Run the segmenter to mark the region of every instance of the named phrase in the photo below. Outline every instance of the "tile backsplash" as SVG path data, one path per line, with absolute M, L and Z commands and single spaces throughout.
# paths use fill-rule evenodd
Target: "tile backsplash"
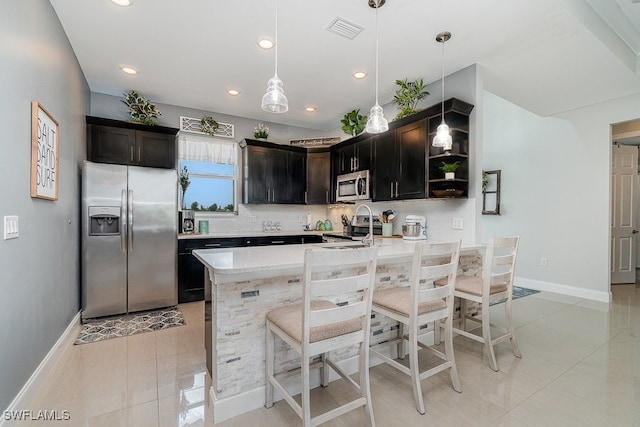
M 335 231 L 342 232 L 341 214 L 345 214 L 351 219 L 357 204 L 311 205 L 277 205 L 239 204 L 238 215 L 228 215 L 220 216 L 196 213 L 196 227 L 200 219 L 205 219 L 209 221 L 209 233 L 224 232 L 247 231 L 263 232 L 263 221 L 279 222 L 282 231 L 302 231 L 309 213 L 311 226 L 315 227 L 316 221 L 329 219 L 332 223 Z M 384 211 L 390 209 L 396 211 L 396 218 L 393 223 L 392 233 L 396 235 L 402 235 L 401 227 L 405 222 L 405 216 L 412 214 L 425 216 L 427 221 L 427 238 L 434 241 L 443 240 L 460 239 L 467 243 L 474 243 L 475 217 L 474 213 L 475 199 L 469 199 L 443 200 L 418 200 L 387 202 L 366 202 L 371 208 L 375 216 Z M 462 230 L 454 230 L 452 224 L 453 218 L 462 218 L 464 226 Z M 365 214 L 367 210 L 362 210 L 360 214 Z

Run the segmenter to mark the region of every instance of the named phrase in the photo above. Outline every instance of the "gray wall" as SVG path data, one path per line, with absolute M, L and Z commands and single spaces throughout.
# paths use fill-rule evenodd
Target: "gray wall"
M 164 104 L 158 104 L 158 108 L 161 114 L 158 118 L 158 125 L 179 128 L 180 116 L 199 118 L 209 115 L 219 122 L 234 124 L 235 141 L 240 141 L 245 138 L 253 138 L 254 127 L 262 122 L 270 128 L 268 141 L 274 143 L 288 144 L 291 139 L 311 138 L 329 136 L 339 136 L 344 135 L 342 131 L 338 133 L 328 134 L 315 130 L 299 127 L 290 126 L 241 117 L 206 111 L 186 107 Z M 120 101 L 124 98 L 100 93 L 92 92 L 91 97 L 91 116 L 109 118 L 119 120 L 130 120 L 126 105 Z M 261 108 L 257 104 L 255 108 Z M 148 99 L 153 103 L 153 99 Z
M 88 86 L 65 34 L 51 5 L 47 0 L 0 1 L 0 115 L 3 124 L 0 163 L 0 219 L 6 215 L 19 215 L 20 238 L 12 240 L 0 240 L 0 410 L 7 408 L 79 310 L 78 237 L 79 163 L 85 156 L 85 135 L 84 115 L 88 112 L 89 98 Z M 30 198 L 31 100 L 40 102 L 60 124 L 59 181 L 59 198 L 56 202 Z

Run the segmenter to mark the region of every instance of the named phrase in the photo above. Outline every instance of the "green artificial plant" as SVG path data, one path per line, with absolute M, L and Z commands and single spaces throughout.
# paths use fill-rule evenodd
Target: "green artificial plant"
M 440 168 L 441 171 L 445 173 L 455 173 L 459 166 L 459 161 L 455 161 L 457 162 L 451 163 L 442 162 L 442 166 Z
M 348 135 L 355 136 L 363 132 L 365 128 L 367 120 L 367 116 L 363 116 L 359 114 L 359 109 L 355 109 L 350 112 L 345 114 L 343 118 L 340 122 L 344 125 L 340 128 Z
M 216 132 L 219 126 L 219 124 L 214 118 L 210 116 L 206 116 L 201 119 L 200 123 L 200 127 L 203 132 L 208 134 L 212 136 L 215 136 L 215 132 Z
M 136 91 L 132 89 L 129 93 L 125 94 L 125 98 L 121 101 L 128 106 L 129 112 L 133 121 L 149 125 L 156 125 L 157 123 L 155 119 L 161 114 L 158 109 L 156 104 L 154 104 L 147 100 Z
M 399 87 L 396 91 L 392 102 L 398 106 L 398 112 L 395 119 L 399 119 L 415 113 L 419 111 L 417 108 L 418 102 L 428 96 L 430 92 L 426 91 L 423 79 L 410 82 L 406 79 L 402 80 L 396 80 L 395 82 Z

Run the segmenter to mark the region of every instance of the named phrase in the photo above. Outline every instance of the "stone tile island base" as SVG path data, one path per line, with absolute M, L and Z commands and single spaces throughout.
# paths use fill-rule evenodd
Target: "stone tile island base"
M 232 274 L 216 274 L 215 269 L 205 268 L 205 281 L 210 292 L 211 328 L 211 357 L 207 361 L 212 377 L 210 395 L 215 423 L 264 406 L 265 363 L 265 317 L 267 312 L 280 306 L 300 301 L 302 297 L 301 274 L 291 274 L 261 278 L 247 279 L 247 275 L 239 274 L 236 282 Z M 376 289 L 408 285 L 411 258 L 387 260 L 379 258 L 376 274 Z M 371 325 L 371 346 L 396 336 L 398 327 L 396 322 L 374 312 Z M 299 368 L 299 356 L 282 341 L 276 339 L 276 372 L 286 372 Z M 459 265 L 459 274 L 480 275 L 483 250 L 475 248 L 463 250 Z M 335 352 L 332 356 L 347 373 L 357 372 L 357 347 L 352 347 Z M 292 394 L 300 393 L 299 375 L 293 375 L 283 382 Z M 319 369 L 311 371 L 312 387 L 320 386 Z M 433 340 L 433 325 L 425 325 L 428 340 Z M 323 274 L 340 277 L 344 273 L 338 268 Z M 341 304 L 349 303 L 351 298 L 347 297 L 334 303 Z M 381 363 L 380 359 L 371 358 L 371 367 Z M 331 371 L 331 381 L 340 377 Z M 276 390 L 274 400 L 283 399 Z M 458 304 L 454 318 L 460 316 Z M 469 306 L 471 312 L 480 311 Z

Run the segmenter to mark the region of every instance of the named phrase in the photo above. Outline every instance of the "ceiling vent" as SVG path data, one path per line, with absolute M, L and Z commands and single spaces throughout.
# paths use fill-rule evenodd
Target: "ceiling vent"
M 340 17 L 336 17 L 330 24 L 327 28 L 328 31 L 351 40 L 358 36 L 364 29 L 364 27 L 354 23 L 346 20 Z

